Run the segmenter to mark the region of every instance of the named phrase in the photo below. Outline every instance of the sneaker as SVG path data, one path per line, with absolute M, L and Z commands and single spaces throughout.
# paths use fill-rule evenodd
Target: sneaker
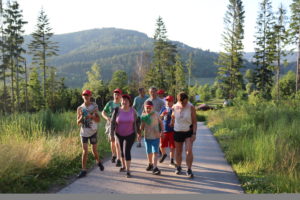
M 174 159 L 171 159 L 170 164 L 170 166 L 175 166 Z
M 137 148 L 141 148 L 142 146 L 140 142 L 138 143 L 137 144 Z
M 116 167 L 121 167 L 122 165 L 120 160 L 118 159 L 116 163 Z
M 121 167 L 119 171 L 121 172 L 125 172 L 126 170 L 126 168 L 125 167 Z
M 164 163 L 163 162 L 167 156 L 167 154 L 164 154 L 159 161 L 160 163 Z
M 189 178 L 193 178 L 194 176 L 191 169 L 188 169 L 186 173 L 186 174 Z
M 126 175 L 127 178 L 131 178 L 132 176 L 130 172 L 127 172 Z
M 77 178 L 81 178 L 86 176 L 87 172 L 85 170 L 81 170 L 79 174 L 78 173 Z
M 181 166 L 177 166 L 176 171 L 175 169 L 175 174 L 179 175 L 179 173 L 180 175 L 182 170 Z
M 115 163 L 116 162 L 116 158 L 118 157 L 114 156 L 113 156 L 111 160 L 112 163 Z
M 162 172 L 156 167 L 155 167 L 152 172 L 154 175 L 158 175 Z
M 153 169 L 153 164 L 150 164 L 149 162 L 148 168 L 147 166 L 146 171 L 152 171 Z
M 99 162 L 98 165 L 100 170 L 103 171 L 104 170 L 104 166 L 103 166 L 102 162 Z

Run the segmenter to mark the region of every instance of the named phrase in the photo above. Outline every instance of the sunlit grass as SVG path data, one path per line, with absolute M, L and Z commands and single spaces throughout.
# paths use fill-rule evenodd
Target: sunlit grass
M 79 128 L 76 124 L 76 112 L 54 113 L 48 111 L 44 111 L 33 114 L 18 114 L 2 117 L 0 119 L 0 192 L 41 192 L 46 191 L 55 184 L 62 183 L 64 179 L 79 171 L 81 166 L 81 146 L 79 132 Z M 98 133 L 100 157 L 104 152 L 109 151 L 109 145 L 104 134 L 104 122 L 101 122 Z M 89 168 L 95 162 L 91 155 L 89 155 Z
M 211 113 L 208 117 L 208 125 L 211 127 L 225 152 L 227 160 L 231 163 L 241 180 L 244 188 L 248 193 L 266 193 L 299 192 L 300 188 L 300 178 L 299 174 L 300 166 L 300 106 L 294 102 L 292 106 L 288 104 L 284 103 L 277 105 L 270 103 L 263 103 L 256 105 L 241 104 L 234 107 L 227 108 Z

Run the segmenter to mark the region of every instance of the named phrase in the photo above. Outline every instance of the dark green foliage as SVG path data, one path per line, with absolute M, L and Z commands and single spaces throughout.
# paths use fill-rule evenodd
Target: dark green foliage
M 237 95 L 237 91 L 243 88 L 243 77 L 240 70 L 243 66 L 243 45 L 242 41 L 244 37 L 244 11 L 243 4 L 241 0 L 229 0 L 229 4 L 227 10 L 224 20 L 225 26 L 225 30 L 223 34 L 223 40 L 224 52 L 220 52 L 219 58 L 217 64 L 221 66 L 218 70 L 218 79 L 221 83 L 220 86 L 224 91 L 225 96 L 228 98 L 232 98 Z
M 255 43 L 256 43 L 254 59 L 255 59 L 254 64 L 256 65 L 255 74 L 255 84 L 257 89 L 262 92 L 263 97 L 267 99 L 271 97 L 271 89 L 273 85 L 274 66 L 274 62 L 276 58 L 276 39 L 273 30 L 275 23 L 270 0 L 263 0 L 260 4 L 259 14 L 257 18 L 257 28 L 256 39 Z
M 43 74 L 43 93 L 44 105 L 48 106 L 50 105 L 45 105 L 49 102 L 47 102 L 46 91 L 50 89 L 46 87 L 47 85 L 47 77 L 53 72 L 52 68 L 49 72 L 48 68 L 49 68 L 48 64 L 47 64 L 50 57 L 57 55 L 58 47 L 56 42 L 52 42 L 51 39 L 53 35 L 51 31 L 52 29 L 49 24 L 49 21 L 47 16 L 43 10 L 41 10 L 38 19 L 35 32 L 32 33 L 32 40 L 28 46 L 29 50 L 29 53 L 33 56 L 32 61 L 33 59 L 33 65 L 40 68 L 42 70 Z M 53 77 L 48 79 L 48 83 L 50 79 L 54 81 Z M 53 88 L 53 84 L 55 83 L 49 83 L 52 85 L 52 90 Z

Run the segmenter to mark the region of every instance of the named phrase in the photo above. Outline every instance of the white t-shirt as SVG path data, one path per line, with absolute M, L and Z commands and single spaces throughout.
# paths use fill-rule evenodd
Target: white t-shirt
M 83 120 L 81 124 L 80 133 L 81 136 L 85 137 L 89 137 L 96 133 L 97 131 L 97 123 L 89 118 L 88 120 L 86 117 L 89 114 L 93 114 L 98 112 L 98 105 L 95 103 L 91 103 L 88 107 L 83 103 L 82 105 L 77 108 L 80 109 L 81 109 L 83 114 Z

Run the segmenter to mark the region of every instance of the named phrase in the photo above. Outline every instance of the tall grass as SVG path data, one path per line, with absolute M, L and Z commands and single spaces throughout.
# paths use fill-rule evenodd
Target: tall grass
M 245 191 L 251 193 L 280 193 L 284 192 L 295 193 L 300 192 L 300 178 L 299 174 L 300 170 L 300 103 L 291 102 L 284 102 L 279 105 L 265 102 L 257 105 L 242 104 L 237 106 L 224 109 L 210 114 L 208 118 L 208 124 L 212 129 L 220 142 L 225 152 L 227 159 L 233 166 L 241 180 Z
M 0 117 L 0 192 L 7 192 L 11 193 L 16 192 L 45 192 L 55 184 L 63 183 L 66 177 L 72 175 L 80 170 L 81 164 L 81 147 L 79 133 L 79 128 L 76 124 L 76 112 L 54 113 L 47 111 L 43 111 L 33 114 L 18 114 Z M 109 146 L 106 141 L 102 123 L 99 128 L 99 143 L 100 155 L 109 150 Z M 90 167 L 94 162 L 90 155 L 88 166 Z

